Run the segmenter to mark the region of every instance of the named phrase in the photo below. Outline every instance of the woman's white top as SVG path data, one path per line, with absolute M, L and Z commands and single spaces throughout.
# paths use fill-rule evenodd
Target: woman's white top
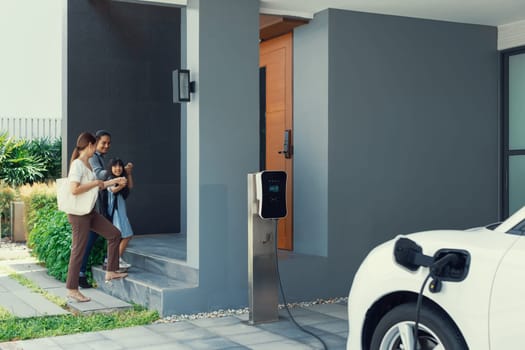
M 79 159 L 75 159 L 71 164 L 70 171 L 68 176 L 69 182 L 76 182 L 82 184 L 91 181 L 96 180 L 95 174 L 92 170 L 85 166 L 85 164 Z

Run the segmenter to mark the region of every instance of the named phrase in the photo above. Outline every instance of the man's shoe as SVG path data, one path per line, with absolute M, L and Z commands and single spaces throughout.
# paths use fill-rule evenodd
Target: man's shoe
M 92 286 L 88 281 L 86 276 L 82 276 L 80 277 L 79 278 L 79 287 L 86 289 L 88 288 L 92 288 Z
M 126 270 L 130 268 L 131 266 L 132 265 L 126 262 L 121 258 L 119 260 L 119 270 Z

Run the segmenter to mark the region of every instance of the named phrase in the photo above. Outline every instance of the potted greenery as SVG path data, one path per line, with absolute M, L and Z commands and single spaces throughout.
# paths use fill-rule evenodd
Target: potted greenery
M 17 189 L 22 185 L 51 180 L 59 176 L 61 158 L 60 160 L 61 139 L 52 140 L 45 138 L 35 140 L 13 139 L 6 132 L 0 135 L 0 180 L 2 183 L 3 198 L 0 198 L 0 202 L 2 229 L 4 233 L 10 229 L 11 236 L 16 241 L 26 240 L 26 236 L 24 220 L 24 203 L 20 200 Z M 9 219 L 9 225 L 6 224 Z

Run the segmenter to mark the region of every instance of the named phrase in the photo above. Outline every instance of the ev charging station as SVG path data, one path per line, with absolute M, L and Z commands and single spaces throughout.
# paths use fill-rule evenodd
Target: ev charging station
M 277 229 L 278 219 L 286 216 L 286 182 L 287 176 L 284 171 L 264 171 L 248 175 L 248 267 L 249 301 L 249 318 L 248 323 L 253 324 L 278 321 L 278 290 L 279 284 L 277 266 Z

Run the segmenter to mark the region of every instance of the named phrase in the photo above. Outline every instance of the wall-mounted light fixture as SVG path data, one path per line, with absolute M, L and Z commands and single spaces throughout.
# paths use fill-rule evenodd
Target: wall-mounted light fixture
M 172 75 L 173 79 L 173 103 L 190 102 L 190 93 L 195 93 L 195 82 L 190 80 L 190 71 L 186 69 L 178 69 L 173 71 Z

